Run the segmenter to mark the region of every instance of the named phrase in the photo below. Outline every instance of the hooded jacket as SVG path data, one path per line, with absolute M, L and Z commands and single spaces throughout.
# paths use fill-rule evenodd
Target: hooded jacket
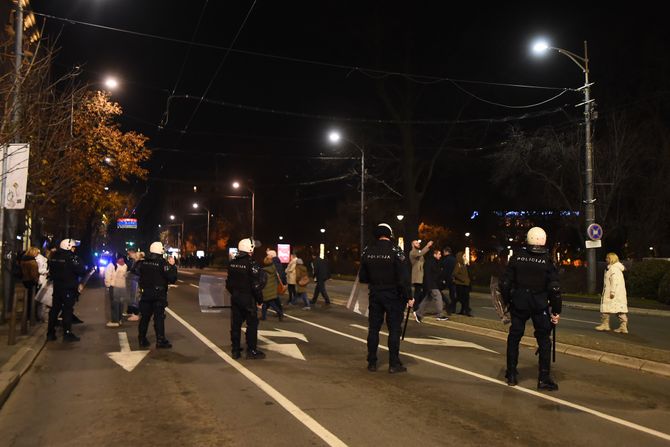
M 604 274 L 603 289 L 601 300 L 600 313 L 628 313 L 627 302 L 627 295 L 623 273 L 626 268 L 619 262 L 609 265 Z

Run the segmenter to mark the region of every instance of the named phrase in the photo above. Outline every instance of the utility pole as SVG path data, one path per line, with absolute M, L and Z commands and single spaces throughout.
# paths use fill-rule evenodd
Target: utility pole
M 12 309 L 14 290 L 14 283 L 11 271 L 11 263 L 16 254 L 14 250 L 16 243 L 14 235 L 18 226 L 18 212 L 14 210 L 5 210 L 6 191 L 7 187 L 6 180 L 8 172 L 9 146 L 6 146 L 2 157 L 2 180 L 0 188 L 0 261 L 3 270 L 0 275 L 1 287 L 4 299 L 4 317 L 6 317 Z M 23 9 L 22 0 L 16 0 L 14 21 L 15 29 L 15 60 L 14 85 L 12 111 L 12 129 L 14 136 L 12 140 L 16 143 L 20 143 L 21 136 L 19 131 L 20 125 L 20 104 L 21 70 L 23 51 Z
M 585 208 L 585 233 L 591 224 L 595 224 L 595 206 L 594 187 L 592 129 L 591 125 L 593 108 L 593 101 L 590 96 L 590 91 L 588 57 L 587 41 L 584 41 L 584 56 L 583 60 L 584 64 L 583 70 L 585 75 L 584 94 L 585 145 L 585 198 L 584 202 Z M 587 290 L 589 294 L 594 294 L 596 290 L 596 248 L 587 248 Z

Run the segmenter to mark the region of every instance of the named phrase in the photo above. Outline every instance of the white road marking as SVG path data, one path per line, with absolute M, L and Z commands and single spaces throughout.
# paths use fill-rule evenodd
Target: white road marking
M 191 272 L 183 270 L 179 270 L 178 273 L 179 274 L 183 274 L 191 276 L 195 276 L 196 274 L 195 272 Z
M 561 317 L 561 320 L 578 322 L 582 323 L 596 325 L 600 323 L 598 322 L 588 321 L 584 320 L 574 319 L 565 317 Z M 489 307 L 483 306 L 479 308 L 493 310 L 496 310 L 492 307 Z
M 451 347 L 455 347 L 472 348 L 497 354 L 500 353 L 471 342 L 451 339 L 433 336 L 430 338 L 413 338 L 407 337 L 403 340 L 410 343 L 420 345 L 444 346 Z M 350 324 L 350 326 L 367 331 L 369 329 L 365 326 L 354 324 Z M 388 332 L 380 331 L 380 334 L 388 336 Z
M 179 285 L 173 284 L 168 284 L 168 288 L 177 288 L 178 286 Z
M 131 349 L 128 340 L 127 333 L 124 331 L 118 333 L 118 337 L 120 346 L 120 352 L 107 353 L 107 356 L 127 371 L 130 372 L 143 360 L 150 351 L 131 351 Z
M 277 328 L 275 331 L 259 330 L 257 334 L 257 339 L 265 343 L 264 348 L 295 359 L 306 361 L 306 359 L 296 344 L 288 343 L 278 343 L 266 337 L 278 336 L 279 337 L 290 337 L 297 338 L 306 342 L 308 342 L 307 338 L 302 334 L 294 332 L 286 331 Z M 246 332 L 246 328 L 241 329 Z
M 346 447 L 347 445 L 278 391 L 270 385 L 227 354 L 225 352 L 172 310 L 166 307 L 167 312 L 193 334 L 197 338 L 221 358 L 273 399 L 299 421 L 320 438 L 329 446 Z
M 184 283 L 184 281 L 180 279 L 176 280 L 181 283 Z
M 199 285 L 194 284 L 190 283 L 192 284 L 188 284 L 191 286 L 199 289 Z
M 619 425 L 651 435 L 664 440 L 670 441 L 670 434 L 658 431 L 590 408 L 545 394 L 537 391 L 519 386 L 510 387 L 503 381 L 472 371 L 425 357 L 405 352 L 401 352 L 403 355 L 454 371 L 477 378 L 484 381 L 506 387 L 507 389 L 525 393 L 543 399 L 578 410 Z M 344 333 L 285 313 L 285 317 L 313 326 L 328 332 L 333 333 L 363 343 L 367 343 L 367 340 Z M 379 349 L 387 350 L 389 348 L 380 344 Z

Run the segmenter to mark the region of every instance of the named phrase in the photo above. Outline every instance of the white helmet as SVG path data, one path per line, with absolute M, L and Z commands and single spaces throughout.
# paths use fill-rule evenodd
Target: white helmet
M 158 254 L 160 255 L 164 254 L 164 248 L 162 243 L 158 241 L 157 242 L 153 242 L 150 246 L 149 252 L 154 254 Z
M 64 250 L 70 250 L 77 245 L 74 239 L 68 239 L 70 238 L 67 239 L 63 239 L 60 244 L 60 248 Z
M 533 227 L 528 231 L 527 236 L 527 244 L 534 246 L 544 246 L 546 243 L 546 237 L 547 239 L 546 233 L 542 228 L 538 227 Z
M 238 249 L 240 252 L 253 253 L 255 246 L 254 248 L 254 243 L 251 238 L 247 238 L 240 240 L 238 244 Z

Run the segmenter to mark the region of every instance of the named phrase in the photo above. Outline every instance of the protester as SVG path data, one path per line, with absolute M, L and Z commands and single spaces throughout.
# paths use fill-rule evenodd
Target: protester
M 118 328 L 122 322 L 122 312 L 124 303 L 126 300 L 126 280 L 128 268 L 123 257 L 119 256 L 115 262 L 107 265 L 104 276 L 104 281 L 111 311 L 111 320 L 107 322 L 106 327 L 111 328 Z
M 405 307 L 411 308 L 415 301 L 411 297 L 411 289 L 408 265 L 404 254 L 400 248 L 393 243 L 393 233 L 391 228 L 388 224 L 382 223 L 375 228 L 374 235 L 377 240 L 371 247 L 366 247 L 362 254 L 360 271 L 359 276 L 360 282 L 369 285 L 369 323 L 367 343 L 368 350 L 367 363 L 367 370 L 374 373 L 377 369 L 377 353 L 379 342 L 379 334 L 385 318 L 388 329 L 389 373 L 399 373 L 406 372 L 407 368 L 403 365 L 399 357 L 399 352 L 402 320 Z
M 274 264 L 278 274 L 281 282 L 285 285 L 287 284 L 287 276 L 283 265 L 281 261 L 277 255 L 276 251 L 268 248 L 266 251 L 266 256 L 269 256 Z
M 424 255 L 429 251 L 433 244 L 433 241 L 429 241 L 423 249 L 420 248 L 421 240 L 414 240 L 412 243 L 412 248 L 409 253 L 409 258 L 411 265 L 411 280 L 414 290 L 415 308 L 418 308 L 425 294 L 423 289 L 424 263 Z
M 456 294 L 456 298 L 461 304 L 461 308 L 459 314 L 473 317 L 470 306 L 470 287 L 471 281 L 466 262 L 467 260 L 465 253 L 461 251 L 456 254 L 456 264 L 453 273 L 453 278 Z
M 280 281 L 280 277 L 272 258 L 269 254 L 263 261 L 263 269 L 266 273 L 267 277 L 266 283 L 263 289 L 263 303 L 261 311 L 261 320 L 266 320 L 267 310 L 270 306 L 277 314 L 280 322 L 283 320 L 283 311 L 280 300 L 278 296 L 278 286 Z
M 133 248 L 128 249 L 127 273 L 126 278 L 126 294 L 128 302 L 127 311 L 128 317 L 128 321 L 139 321 L 138 283 L 139 277 L 134 268 L 135 264 L 144 258 L 144 253 L 138 251 Z
M 177 270 L 174 259 L 171 255 L 166 261 L 163 256 L 164 252 L 163 244 L 157 241 L 151 244 L 149 252 L 145 259 L 137 263 L 133 269 L 139 273 L 139 287 L 141 291 L 140 306 L 141 317 L 138 328 L 138 338 L 140 347 L 146 348 L 151 345 L 146 336 L 150 320 L 153 316 L 156 339 L 156 349 L 172 348 L 172 345 L 165 335 L 165 309 L 167 305 L 168 285 L 177 282 Z
M 288 292 L 289 296 L 287 304 L 292 304 L 297 295 L 296 288 L 296 265 L 297 257 L 294 253 L 290 255 L 290 260 L 285 271 L 288 287 Z
M 325 302 L 324 307 L 329 307 L 331 304 L 326 288 L 326 282 L 331 278 L 330 269 L 327 261 L 318 256 L 314 262 L 314 269 L 313 274 L 315 282 L 314 294 L 310 304 L 315 305 L 320 293 L 324 298 Z
M 450 315 L 455 312 L 456 300 L 456 290 L 453 277 L 453 273 L 456 265 L 456 258 L 453 254 L 451 247 L 447 246 L 443 248 L 442 266 L 443 284 L 443 290 L 446 290 L 448 294 L 448 303 L 445 295 L 444 299 L 447 305 L 447 315 Z
M 307 296 L 307 288 L 306 288 L 309 283 L 310 279 L 306 266 L 301 258 L 296 258 L 296 293 L 295 300 L 292 304 L 296 304 L 298 299 L 301 299 L 304 305 L 303 310 L 310 310 L 311 308 L 310 302 Z
M 36 259 L 36 255 L 39 254 L 39 250 L 35 247 L 30 247 L 21 258 L 20 262 L 22 282 L 26 290 L 26 306 L 27 315 L 31 318 L 36 307 L 33 303 L 34 298 L 39 279 L 39 268 Z
M 608 253 L 606 256 L 607 267 L 604 273 L 603 288 L 600 307 L 601 317 L 601 324 L 594 328 L 598 331 L 610 331 L 610 316 L 615 313 L 618 316 L 620 323 L 619 327 L 613 331 L 619 333 L 628 334 L 628 320 L 627 295 L 623 273 L 625 268 L 619 261 L 618 256 L 614 253 Z
M 48 259 L 44 256 L 39 251 L 35 257 L 38 267 L 38 271 L 39 275 L 37 291 L 41 290 L 47 286 L 48 278 Z M 37 303 L 37 313 L 38 321 L 46 321 L 48 318 L 48 311 L 51 306 L 51 301 L 49 301 L 48 306 L 44 301 L 44 292 L 42 292 L 43 300 Z M 48 300 L 51 300 L 51 296 L 50 295 Z
M 507 344 L 507 368 L 505 376 L 509 386 L 518 385 L 518 373 L 519 345 L 524 333 L 526 322 L 531 319 L 535 330 L 534 334 L 537 341 L 539 358 L 539 371 L 537 389 L 551 391 L 558 390 L 558 386 L 550 376 L 551 356 L 551 344 L 550 335 L 553 325 L 559 324 L 562 302 L 558 273 L 545 246 L 546 242 L 546 233 L 541 227 L 532 227 L 527 234 L 527 246 L 513 253 L 500 283 L 500 290 L 503 299 L 510 309 L 511 321 Z
M 434 249 L 432 257 L 425 262 L 423 276 L 424 281 L 423 288 L 425 295 L 418 308 L 414 313 L 415 320 L 421 324 L 427 306 L 434 302 L 437 309 L 437 320 L 442 321 L 450 319 L 443 314 L 443 299 L 440 290 L 440 286 L 442 275 L 442 265 L 440 261 L 442 252 L 438 249 Z

